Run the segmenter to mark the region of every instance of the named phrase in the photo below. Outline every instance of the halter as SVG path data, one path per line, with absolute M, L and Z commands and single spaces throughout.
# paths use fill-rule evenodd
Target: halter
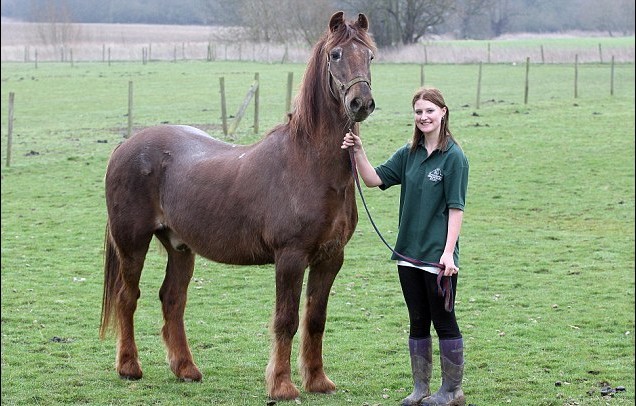
M 327 71 L 330 79 L 334 81 L 340 91 L 341 95 L 345 95 L 352 86 L 358 83 L 363 82 L 367 84 L 371 89 L 371 84 L 370 80 L 363 76 L 357 76 L 352 79 L 346 83 L 343 83 L 332 73 L 330 65 L 330 58 L 328 58 L 327 63 Z M 329 87 L 331 93 L 334 98 L 338 99 L 338 97 L 334 94 L 333 89 L 330 85 Z

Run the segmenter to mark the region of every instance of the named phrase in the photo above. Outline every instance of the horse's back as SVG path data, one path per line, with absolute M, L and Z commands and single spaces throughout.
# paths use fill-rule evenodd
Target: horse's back
M 185 168 L 198 160 L 220 154 L 233 149 L 233 145 L 213 138 L 203 131 L 190 126 L 162 125 L 145 128 L 119 145 L 113 152 L 108 163 L 105 180 L 106 200 L 110 217 L 116 214 L 131 218 L 135 216 L 141 217 L 152 216 L 151 212 L 156 211 L 161 204 L 161 188 L 164 186 L 166 175 L 175 168 Z
M 160 125 L 146 128 L 138 132 L 118 146 L 111 158 L 111 162 L 116 159 L 118 155 L 142 155 L 154 152 L 161 153 L 168 152 L 173 155 L 181 153 L 188 156 L 197 156 L 203 154 L 218 153 L 233 149 L 237 145 L 230 144 L 212 137 L 204 131 L 194 127 L 182 125 Z
M 156 189 L 168 173 L 176 168 L 189 168 L 204 159 L 209 160 L 241 147 L 214 138 L 203 131 L 194 127 L 178 125 L 161 125 L 146 128 L 138 132 L 118 146 L 113 152 L 108 163 L 106 178 L 106 186 L 107 194 L 110 189 L 125 187 L 135 190 L 150 188 Z

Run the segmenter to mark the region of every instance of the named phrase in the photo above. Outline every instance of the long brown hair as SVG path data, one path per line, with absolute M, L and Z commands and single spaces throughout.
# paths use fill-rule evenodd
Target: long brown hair
M 449 140 L 452 140 L 459 145 L 451 133 L 449 126 L 449 122 L 450 110 L 446 104 L 443 96 L 440 90 L 435 88 L 420 87 L 414 94 L 412 100 L 412 109 L 419 99 L 431 102 L 441 108 L 446 108 L 446 112 L 441 123 L 439 136 L 438 149 L 443 152 L 447 148 Z M 413 137 L 411 143 L 411 152 L 415 152 L 424 137 L 424 134 L 415 124 Z

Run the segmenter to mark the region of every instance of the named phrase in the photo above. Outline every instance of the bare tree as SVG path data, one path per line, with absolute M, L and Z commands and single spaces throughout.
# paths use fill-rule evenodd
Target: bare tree
M 377 44 L 381 46 L 390 46 L 400 44 L 412 44 L 417 42 L 444 22 L 446 18 L 454 12 L 455 0 L 345 0 L 346 4 L 353 8 L 358 7 L 366 13 L 374 24 L 372 31 Z
M 200 14 L 202 17 L 202 22 L 207 25 L 235 26 L 240 24 L 240 19 L 238 15 L 240 8 L 233 2 L 218 0 L 202 0 Z
M 400 36 L 403 44 L 410 44 L 418 42 L 428 32 L 434 27 L 444 22 L 449 12 L 453 11 L 454 1 L 444 0 L 406 0 L 397 2 L 397 7 L 392 10 L 387 9 L 387 11 L 395 20 L 396 26 L 400 28 Z
M 489 11 L 492 34 L 497 37 L 507 32 L 510 24 L 513 17 L 518 14 L 514 2 L 511 0 L 495 0 L 490 3 L 490 9 Z
M 582 20 L 594 29 L 600 31 L 605 31 L 611 38 L 615 33 L 620 32 L 624 33 L 629 32 L 634 33 L 634 0 L 621 0 L 606 3 L 599 7 L 598 2 L 587 1 L 578 9 Z
M 303 41 L 310 45 L 314 44 L 325 29 L 329 18 L 334 10 L 331 0 L 314 0 L 310 2 L 302 0 L 241 0 L 241 18 L 245 26 L 250 30 L 251 38 L 258 41 L 286 43 L 290 42 Z
M 315 44 L 327 27 L 328 22 L 330 17 L 334 11 L 332 0 L 315 0 L 308 2 L 301 0 L 287 0 L 291 3 L 289 8 L 291 20 L 290 22 L 292 29 L 300 33 L 305 42 L 309 45 Z
M 458 38 L 465 39 L 469 37 L 473 23 L 482 17 L 486 17 L 488 14 L 488 10 L 492 7 L 495 0 L 457 0 L 455 8 L 456 12 L 455 16 L 458 21 Z
M 278 30 L 278 14 L 276 11 L 277 0 L 241 0 L 239 4 L 241 8 L 241 19 L 244 26 L 249 30 L 251 38 L 255 41 L 263 41 L 268 42 L 272 41 L 275 37 Z
M 33 21 L 41 23 L 37 27 L 39 39 L 46 45 L 59 46 L 66 47 L 79 37 L 80 29 L 72 24 L 72 18 L 71 9 L 66 0 L 47 0 L 43 1 L 31 0 L 31 10 Z

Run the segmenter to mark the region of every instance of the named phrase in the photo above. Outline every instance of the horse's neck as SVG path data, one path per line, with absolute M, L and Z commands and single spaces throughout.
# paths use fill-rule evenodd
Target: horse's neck
M 327 93 L 323 84 L 310 82 L 304 84 L 300 92 L 303 96 L 299 100 L 301 105 L 292 117 L 290 125 L 291 137 L 295 143 L 299 153 L 307 165 L 320 172 L 321 176 L 328 177 L 336 182 L 345 182 L 349 175 L 350 163 L 347 152 L 341 149 L 342 140 L 348 129 L 348 120 L 340 108 L 335 105 L 334 100 L 330 100 L 334 95 Z M 327 72 L 322 72 L 318 77 L 325 77 Z M 313 109 L 306 109 L 311 105 Z
M 325 177 L 336 183 L 343 183 L 349 181 L 351 174 L 351 163 L 348 151 L 341 148 L 342 140 L 346 132 L 346 120 L 344 121 L 334 121 L 327 125 L 323 124 L 317 132 L 318 136 L 315 133 L 310 143 L 309 152 L 317 170 Z

